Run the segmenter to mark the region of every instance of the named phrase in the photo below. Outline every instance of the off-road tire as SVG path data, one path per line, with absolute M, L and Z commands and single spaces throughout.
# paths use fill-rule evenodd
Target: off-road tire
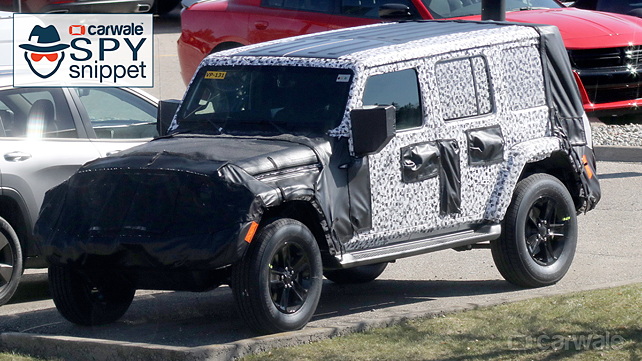
M 23 265 L 23 257 L 21 247 L 18 236 L 10 224 L 4 219 L 0 217 L 0 305 L 7 303 L 14 294 L 17 288 L 24 270 Z
M 50 266 L 48 274 L 50 288 L 53 300 L 58 310 L 64 318 L 75 324 L 86 326 L 92 326 L 105 324 L 113 322 L 123 316 L 131 304 L 136 290 L 123 280 L 113 275 L 103 275 L 102 277 L 94 278 L 70 267 L 60 266 Z
M 518 183 L 503 223 L 503 232 L 499 239 L 491 242 L 491 249 L 494 261 L 500 273 L 507 281 L 522 287 L 540 287 L 555 284 L 566 274 L 572 262 L 575 252 L 577 240 L 577 223 L 576 212 L 573 201 L 566 187 L 556 178 L 550 175 L 538 173 L 524 179 Z
M 389 263 L 386 262 L 381 263 L 356 267 L 345 269 L 332 270 L 324 272 L 324 276 L 331 281 L 338 284 L 351 284 L 371 282 L 381 275 Z
M 306 325 L 315 312 L 321 293 L 323 279 L 322 272 L 322 263 L 318 246 L 314 237 L 308 228 L 300 222 L 289 218 L 280 218 L 261 227 L 242 260 L 235 264 L 232 271 L 231 284 L 239 313 L 251 329 L 259 333 L 264 334 L 298 330 Z

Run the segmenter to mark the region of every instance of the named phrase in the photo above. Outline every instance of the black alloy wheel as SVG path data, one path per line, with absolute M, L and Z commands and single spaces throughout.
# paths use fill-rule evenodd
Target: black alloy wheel
M 529 212 L 525 228 L 526 232 L 526 242 L 529 253 L 535 262 L 543 266 L 550 266 L 558 260 L 563 252 L 566 239 L 567 230 L 571 216 L 566 209 L 559 204 L 556 199 L 548 196 L 541 196 L 532 206 Z
M 271 299 L 277 309 L 284 313 L 294 313 L 301 309 L 307 299 L 312 283 L 312 273 L 310 261 L 300 245 L 292 243 L 284 243 L 273 256 L 270 265 L 270 271 L 269 284 Z
M 491 251 L 498 270 L 507 281 L 522 287 L 539 287 L 551 285 L 559 281 L 567 272 L 574 257 L 577 240 L 577 221 L 574 203 L 566 187 L 556 178 L 548 174 L 538 173 L 521 180 L 515 189 L 511 203 L 504 217 L 502 235 L 491 243 Z
M 297 330 L 303 328 L 313 316 L 320 298 L 323 280 L 321 256 L 316 240 L 308 228 L 300 222 L 289 218 L 279 218 L 261 226 L 243 258 L 233 266 L 231 284 L 238 311 L 250 328 L 259 333 L 264 334 Z

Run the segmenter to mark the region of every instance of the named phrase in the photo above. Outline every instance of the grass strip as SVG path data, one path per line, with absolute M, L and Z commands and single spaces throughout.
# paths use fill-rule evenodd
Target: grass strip
M 326 361 L 365 360 L 586 360 L 642 360 L 642 283 L 615 288 L 582 292 L 559 296 L 534 299 L 445 315 L 434 318 L 418 319 L 403 322 L 397 326 L 360 333 L 295 347 L 284 348 L 246 357 L 243 361 L 272 360 L 322 360 Z

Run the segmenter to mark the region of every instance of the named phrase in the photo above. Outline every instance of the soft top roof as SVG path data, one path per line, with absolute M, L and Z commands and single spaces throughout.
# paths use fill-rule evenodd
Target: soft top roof
M 234 55 L 247 56 L 290 57 L 337 59 L 364 52 L 375 50 L 387 53 L 424 45 L 441 45 L 462 40 L 461 34 L 466 33 L 467 42 L 472 44 L 497 43 L 508 40 L 500 34 L 511 33 L 510 40 L 514 38 L 537 37 L 532 28 L 553 27 L 548 25 L 453 20 L 441 21 L 428 20 L 430 21 L 413 21 L 397 23 L 386 23 L 350 28 L 283 39 L 233 50 Z M 431 55 L 425 53 L 421 56 Z

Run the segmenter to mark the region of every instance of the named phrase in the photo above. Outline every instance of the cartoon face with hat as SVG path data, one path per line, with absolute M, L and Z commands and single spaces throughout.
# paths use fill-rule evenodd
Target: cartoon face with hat
M 70 46 L 67 44 L 60 43 L 61 40 L 58 32 L 54 26 L 50 25 L 44 28 L 37 24 L 32 30 L 29 36 L 29 43 L 20 44 L 19 47 L 26 50 L 24 56 L 32 71 L 41 78 L 46 79 L 55 73 L 60 66 L 65 54 L 63 50 Z

